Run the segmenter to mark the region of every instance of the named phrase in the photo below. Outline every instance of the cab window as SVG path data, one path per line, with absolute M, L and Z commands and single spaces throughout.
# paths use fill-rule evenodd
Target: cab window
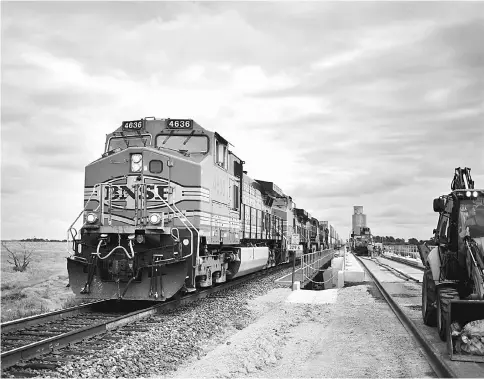
M 235 210 L 239 210 L 239 205 L 240 207 L 239 200 L 239 186 L 235 185 L 233 185 L 233 198 L 232 196 L 233 202 L 232 209 Z
M 460 203 L 458 220 L 459 224 L 459 228 L 458 231 L 461 238 L 463 238 L 466 234 L 467 228 L 473 226 L 478 225 L 476 214 L 476 207 L 484 205 L 484 198 L 478 198 L 476 199 L 461 200 Z
M 228 168 L 227 150 L 227 146 L 221 143 L 217 140 L 216 141 L 216 149 L 215 147 L 216 155 L 216 164 L 220 167 L 226 169 Z
M 110 137 L 106 150 L 106 152 L 111 151 L 117 148 L 121 149 L 121 150 L 125 149 L 129 147 L 145 147 L 151 145 L 151 135 L 147 134 L 149 135 L 136 136 L 114 137 Z
M 439 242 L 447 242 L 447 229 L 449 217 L 446 215 L 442 215 L 441 217 L 441 221 L 439 231 L 438 229 L 439 237 Z
M 450 233 L 449 232 L 450 224 L 449 222 L 450 216 L 452 209 L 453 204 L 452 199 L 449 199 L 446 204 L 445 211 L 445 212 L 441 214 L 440 218 L 439 229 L 438 227 L 439 238 L 439 242 L 444 243 L 448 243 L 449 241 L 449 237 Z
M 179 151 L 185 151 L 191 154 L 198 153 L 204 154 L 208 152 L 209 146 L 209 138 L 205 135 L 194 135 L 190 133 L 184 134 L 174 134 L 171 132 L 164 132 L 156 136 L 156 147 Z

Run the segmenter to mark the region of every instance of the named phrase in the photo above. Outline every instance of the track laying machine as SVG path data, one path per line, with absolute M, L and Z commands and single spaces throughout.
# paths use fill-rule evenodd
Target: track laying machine
M 455 347 L 451 342 L 465 329 L 465 325 L 475 325 L 479 331 L 473 335 L 482 335 L 484 320 L 484 189 L 474 189 L 474 183 L 471 177 L 469 168 L 459 168 L 455 168 L 455 175 L 451 185 L 451 190 L 450 194 L 434 199 L 433 204 L 434 211 L 439 213 L 437 228 L 433 230 L 435 246 L 430 250 L 426 245 L 419 246 L 420 255 L 425 268 L 422 290 L 422 315 L 425 324 L 431 326 L 437 325 L 440 338 L 444 341 L 448 341 L 451 358 L 455 352 Z M 478 350 L 484 350 L 484 335 L 477 340 L 483 347 L 475 348 L 473 352 L 466 351 L 464 338 L 463 351 L 471 354 L 484 355 L 484 351 L 474 352 Z M 470 358 L 458 360 L 474 360 Z

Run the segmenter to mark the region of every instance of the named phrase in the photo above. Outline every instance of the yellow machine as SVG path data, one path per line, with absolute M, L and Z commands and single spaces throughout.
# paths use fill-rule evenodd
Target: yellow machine
M 451 324 L 463 326 L 471 321 L 484 319 L 484 251 L 483 247 L 484 239 L 484 189 L 474 189 L 474 183 L 471 178 L 469 168 L 456 168 L 454 178 L 451 185 L 452 192 L 447 195 L 434 199 L 433 209 L 440 214 L 437 227 L 434 231 L 434 238 L 435 246 L 430 250 L 424 246 L 419 247 L 421 258 L 425 268 L 422 290 L 422 315 L 425 324 L 431 326 L 437 325 L 440 338 L 444 341 L 448 340 L 451 332 Z

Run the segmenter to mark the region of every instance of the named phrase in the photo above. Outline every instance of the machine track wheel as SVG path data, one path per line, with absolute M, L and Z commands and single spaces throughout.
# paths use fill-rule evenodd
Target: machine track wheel
M 449 319 L 450 301 L 454 299 L 458 299 L 460 298 L 456 289 L 447 287 L 443 287 L 437 289 L 437 322 L 438 332 L 440 337 L 442 341 L 447 341 L 447 335 Z
M 422 292 L 422 314 L 423 320 L 425 325 L 433 327 L 437 325 L 437 313 L 436 309 L 433 304 L 435 297 L 435 293 L 431 285 L 433 281 L 432 274 L 430 270 L 426 270 L 423 275 Z

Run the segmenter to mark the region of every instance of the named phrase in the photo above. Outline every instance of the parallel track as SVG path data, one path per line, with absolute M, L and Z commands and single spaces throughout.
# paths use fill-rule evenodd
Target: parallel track
M 405 313 L 399 305 L 395 302 L 390 294 L 389 294 L 378 280 L 365 265 L 364 260 L 359 257 L 355 256 L 369 276 L 371 277 L 376 286 L 399 320 L 413 337 L 419 342 L 430 365 L 439 378 L 453 378 L 458 376 L 455 373 L 441 357 L 441 355 L 434 348 L 425 336 L 421 333 L 413 322 Z
M 424 268 L 416 263 L 414 263 L 410 261 L 396 257 L 380 256 L 386 259 L 392 260 L 400 263 L 405 264 L 412 267 L 417 268 L 423 271 L 425 270 Z
M 373 262 L 386 269 L 390 271 L 393 271 L 397 273 L 396 276 L 400 276 L 404 278 L 405 280 L 409 280 L 413 281 L 417 283 L 421 283 L 421 281 L 417 279 L 416 279 L 409 275 L 393 267 L 383 263 L 378 260 L 372 260 Z M 408 265 L 414 268 L 418 267 L 413 265 L 412 265 Z M 370 258 L 362 257 L 364 258 L 359 258 L 362 259 L 372 259 Z M 397 261 L 400 263 L 405 263 L 403 262 Z
M 56 335 L 2 352 L 1 357 L 1 365 L 3 370 L 14 365 L 20 361 L 33 358 L 67 346 L 71 344 L 93 336 L 98 335 L 140 319 L 146 318 L 154 314 L 181 306 L 206 297 L 212 294 L 247 282 L 257 277 L 269 274 L 290 267 L 292 262 L 279 265 L 268 269 L 244 276 L 222 284 L 186 295 L 178 299 L 171 300 L 141 309 L 116 317 L 104 313 L 105 320 Z M 58 322 L 64 318 L 82 314 L 81 320 L 90 312 L 89 308 L 96 305 L 100 306 L 117 300 L 108 300 L 91 303 L 81 306 L 9 322 L 1 324 L 2 334 L 2 345 L 4 340 L 3 333 L 22 333 L 22 329 L 34 326 L 36 330 L 26 332 L 40 336 L 49 334 L 49 322 Z M 94 321 L 100 315 L 93 313 Z M 40 324 L 44 327 L 39 330 Z M 61 328 L 62 324 L 55 326 Z

